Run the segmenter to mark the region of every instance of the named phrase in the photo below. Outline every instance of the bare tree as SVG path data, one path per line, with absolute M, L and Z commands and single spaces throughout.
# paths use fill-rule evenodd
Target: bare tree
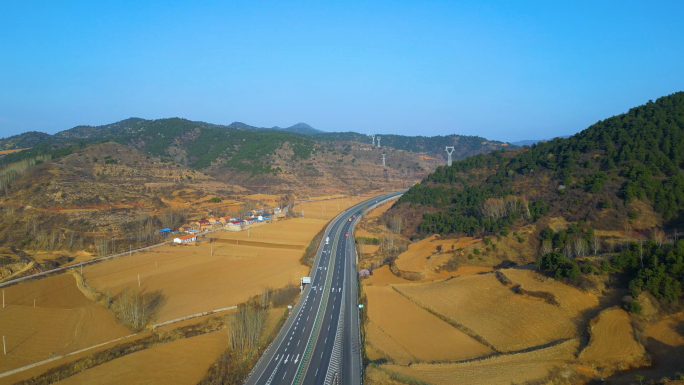
M 520 202 L 522 209 L 523 215 L 526 220 L 530 220 L 532 219 L 530 210 L 529 209 L 529 204 L 525 197 L 521 197 Z
M 394 215 L 391 220 L 391 229 L 392 229 L 394 233 L 398 234 L 400 233 L 402 229 L 403 221 L 402 217 L 398 215 Z
M 573 243 L 574 243 L 574 248 L 575 254 L 577 257 L 586 255 L 588 250 L 588 246 L 586 240 L 580 237 L 576 237 Z
M 499 219 L 505 216 L 506 212 L 506 204 L 503 198 L 489 198 L 483 203 L 482 208 L 482 212 L 484 216 L 491 217 Z
M 600 249 L 600 237 L 599 239 L 598 235 L 594 234 L 592 240 L 592 247 L 594 254 L 595 255 L 599 253 Z
M 544 256 L 548 254 L 553 251 L 553 244 L 551 239 L 544 239 L 542 242 L 541 250 L 541 255 Z
M 652 232 L 652 236 L 658 247 L 662 247 L 663 244 L 665 239 L 665 234 L 662 230 L 655 228 L 654 228 Z
M 638 251 L 640 259 L 641 268 L 643 268 L 644 267 L 643 262 L 643 252 L 644 254 L 643 246 L 643 240 L 641 237 L 638 241 Z
M 363 257 L 363 251 L 365 243 L 365 238 L 363 237 L 358 237 L 357 240 L 357 247 L 359 255 L 359 259 L 362 259 Z
M 235 350 L 242 351 L 253 348 L 258 341 L 264 326 L 266 315 L 265 309 L 253 304 L 249 304 L 244 306 L 240 306 L 236 312 L 229 316 L 228 323 L 228 334 L 230 338 L 231 347 Z
M 571 259 L 573 255 L 572 245 L 571 243 L 567 243 L 564 247 L 563 250 L 563 254 L 566 258 Z

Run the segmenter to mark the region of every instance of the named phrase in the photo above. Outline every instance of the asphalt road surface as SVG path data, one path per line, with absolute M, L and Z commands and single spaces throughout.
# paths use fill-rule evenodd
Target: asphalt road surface
M 355 247 L 353 239 L 353 227 L 365 209 L 380 202 L 404 193 L 396 192 L 371 199 L 353 206 L 336 217 L 328 226 L 322 240 L 310 274 L 311 284 L 306 287 L 283 327 L 248 378 L 246 385 L 269 384 L 329 384 L 334 381 L 339 384 L 356 385 L 361 383 L 362 369 L 359 324 Z

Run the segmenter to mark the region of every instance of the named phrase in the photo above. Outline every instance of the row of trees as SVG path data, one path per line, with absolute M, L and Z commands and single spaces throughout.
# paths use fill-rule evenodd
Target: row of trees
M 125 325 L 134 330 L 138 330 L 142 329 L 154 321 L 158 312 L 165 302 L 165 298 L 160 291 L 146 292 L 126 287 L 123 291 L 114 298 L 110 305 L 110 311 Z M 109 293 L 109 289 L 107 295 L 110 302 Z

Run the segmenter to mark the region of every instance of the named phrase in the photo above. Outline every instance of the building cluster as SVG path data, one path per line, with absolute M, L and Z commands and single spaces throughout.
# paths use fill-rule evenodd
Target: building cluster
M 180 243 L 178 244 L 197 242 L 197 236 L 212 230 L 216 230 L 221 229 L 237 231 L 242 230 L 257 223 L 272 221 L 277 216 L 282 213 L 280 209 L 276 208 L 271 213 L 267 213 L 262 209 L 250 210 L 246 216 L 242 218 L 234 218 L 230 216 L 226 216 L 199 220 L 182 226 L 176 232 L 169 229 L 161 229 L 157 231 L 163 235 L 174 234 L 179 236 L 174 238 L 174 243 Z

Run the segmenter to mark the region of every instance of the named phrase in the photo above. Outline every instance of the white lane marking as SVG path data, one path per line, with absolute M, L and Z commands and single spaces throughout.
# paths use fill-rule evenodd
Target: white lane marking
M 297 344 L 298 347 L 300 345 L 298 344 L 302 341 L 300 339 Z
M 298 361 L 298 359 L 300 355 L 298 354 L 294 362 L 296 364 Z
M 284 362 L 286 365 L 289 359 L 289 356 L 291 355 L 288 355 Z

